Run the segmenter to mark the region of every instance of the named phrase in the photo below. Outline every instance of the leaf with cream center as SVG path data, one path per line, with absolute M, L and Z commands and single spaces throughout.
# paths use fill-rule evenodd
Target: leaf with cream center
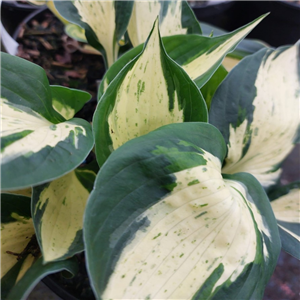
M 255 176 L 263 186 L 267 187 L 275 183 L 281 173 L 278 166 L 294 147 L 293 143 L 296 137 L 299 126 L 299 104 L 300 98 L 299 53 L 300 41 L 292 47 L 282 47 L 275 50 L 269 49 L 264 49 L 243 59 L 228 75 L 218 88 L 212 100 L 210 111 L 210 122 L 222 132 L 228 147 L 228 153 L 223 171 L 225 173 L 248 172 Z
M 84 250 L 82 235 L 83 215 L 85 208 L 86 202 L 92 189 L 96 174 L 92 171 L 88 169 L 77 168 L 77 169 L 49 183 L 33 188 L 32 207 L 32 213 L 37 236 L 43 255 L 44 262 L 63 260 L 74 255 Z
M 1 167 L 2 173 L 1 184 L 2 190 L 10 190 L 19 189 L 43 183 L 63 175 L 75 168 L 86 158 L 93 146 L 93 139 L 91 126 L 87 121 L 75 118 L 65 121 L 65 117 L 70 119 L 90 97 L 88 93 L 55 86 L 50 87 L 44 71 L 40 67 L 22 59 L 2 53 L 2 66 L 7 74 L 1 82 L 1 96 L 0 103 L 2 112 L 1 117 L 2 125 L 0 134 L 1 138 Z
M 55 6 L 59 13 L 67 20 L 80 26 L 85 29 L 85 32 L 88 43 L 102 53 L 108 67 L 109 67 L 117 60 L 119 48 L 118 43 L 124 34 L 125 34 L 132 10 L 133 1 L 88 1 L 77 0 L 73 1 L 56 1 Z
M 30 211 L 30 198 L 24 196 L 7 194 L 3 193 L 1 196 L 1 297 L 4 299 L 15 284 L 18 281 L 22 278 L 24 274 L 31 266 L 37 258 L 34 255 L 38 257 L 40 252 L 35 237 L 35 233 Z M 29 251 L 28 245 L 31 245 L 31 250 L 36 250 L 36 252 L 32 252 L 24 251 L 27 247 Z
M 95 294 L 100 299 L 256 299 L 262 298 L 265 286 L 269 279 L 275 266 L 280 250 L 280 242 L 277 225 L 268 199 L 263 189 L 253 176 L 246 174 L 239 174 L 222 177 L 221 168 L 226 151 L 224 141 L 219 131 L 208 123 L 182 123 L 164 126 L 141 137 L 131 140 L 112 153 L 97 175 L 95 186 L 87 205 L 84 221 L 84 235 L 87 259 L 87 265 Z
M 114 81 L 109 87 L 101 99 L 94 114 L 93 125 L 95 140 L 95 146 L 98 164 L 102 165 L 111 152 L 116 149 L 127 141 L 136 137 L 147 133 L 161 126 L 172 123 L 176 123 L 192 121 L 207 121 L 207 110 L 205 102 L 198 88 L 185 72 L 166 54 L 160 38 L 157 20 L 142 53 L 129 63 L 119 74 Z
M 156 18 L 159 16 L 161 36 L 167 36 L 179 34 L 185 34 L 190 33 L 201 34 L 201 30 L 200 25 L 186 1 L 162 1 L 157 0 L 153 1 L 134 1 L 133 9 L 128 26 L 128 34 L 133 46 L 135 47 L 145 42 Z
M 219 36 L 210 38 L 209 37 L 193 34 L 180 35 L 164 37 L 162 38 L 165 49 L 168 55 L 180 65 L 195 82 L 200 89 L 210 78 L 219 67 L 222 61 L 227 54 L 234 50 L 241 40 L 260 22 L 267 15 L 263 15 L 252 22 L 232 32 Z M 98 93 L 98 100 L 102 96 L 108 86 L 121 70 L 127 64 L 138 55 L 142 52 L 143 45 L 140 45 L 129 51 L 122 56 L 118 60 L 106 73 L 100 85 Z

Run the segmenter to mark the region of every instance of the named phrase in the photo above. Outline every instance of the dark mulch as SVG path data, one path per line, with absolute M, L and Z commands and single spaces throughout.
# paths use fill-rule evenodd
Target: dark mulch
M 90 121 L 96 104 L 97 86 L 105 71 L 103 59 L 101 55 L 87 54 L 83 53 L 75 48 L 83 45 L 69 38 L 64 32 L 64 25 L 48 10 L 39 14 L 28 23 L 23 25 L 19 31 L 17 41 L 20 44 L 17 55 L 34 63 L 41 66 L 46 72 L 50 85 L 59 85 L 87 91 L 92 95 L 92 102 L 81 111 L 80 117 L 84 118 Z

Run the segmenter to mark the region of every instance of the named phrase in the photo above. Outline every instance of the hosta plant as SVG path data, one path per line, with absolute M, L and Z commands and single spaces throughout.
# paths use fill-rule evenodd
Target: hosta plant
M 229 72 L 221 65 L 224 59 L 265 16 L 259 18 L 235 31 L 218 36 L 202 36 L 200 27 L 186 2 L 104 2 L 64 1 L 55 3 L 57 10 L 67 19 L 85 28 L 87 40 L 101 51 L 109 67 L 99 87 L 97 107 L 91 124 L 74 116 L 90 98 L 89 93 L 60 86 L 50 86 L 43 69 L 22 59 L 1 53 L 2 66 L 1 95 L 2 117 L 1 142 L 1 218 L 1 284 L 2 299 L 25 299 L 37 282 L 49 274 L 65 270 L 72 274 L 78 273 L 77 254 L 84 252 L 91 286 L 97 299 L 261 299 L 266 285 L 272 274 L 281 248 L 299 259 L 299 181 L 280 187 L 281 164 L 298 140 L 300 86 L 299 43 L 274 49 L 267 47 L 245 57 Z M 124 36 L 134 47 L 120 57 L 119 42 Z M 92 150 L 97 159 L 88 164 L 86 159 Z M 110 30 L 101 33 L 100 19 Z

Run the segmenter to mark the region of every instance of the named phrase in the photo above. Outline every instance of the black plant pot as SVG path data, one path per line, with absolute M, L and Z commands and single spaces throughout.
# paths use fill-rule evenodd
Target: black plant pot
M 1 6 L 1 21 L 8 33 L 12 35 L 16 30 L 20 23 L 30 14 L 36 11 L 37 10 L 41 9 L 41 6 L 35 6 L 27 4 L 21 4 L 16 1 L 2 1 Z
M 200 23 L 202 21 L 221 28 L 228 31 L 234 30 L 252 21 L 263 14 L 270 12 L 270 14 L 246 37 L 262 40 L 275 47 L 288 44 L 293 44 L 300 39 L 300 4 L 284 1 L 228 1 L 220 3 L 206 6 L 192 7 Z
M 206 4 L 202 5 L 196 4 L 195 5 L 191 4 L 191 6 L 197 18 L 200 22 L 200 25 L 202 21 L 203 22 L 208 23 L 215 26 L 226 29 L 228 22 L 230 21 L 228 17 L 229 16 L 226 12 L 232 7 L 235 1 L 236 0 L 226 0 L 228 1 L 219 2 L 221 1 L 212 2 L 212 4 Z

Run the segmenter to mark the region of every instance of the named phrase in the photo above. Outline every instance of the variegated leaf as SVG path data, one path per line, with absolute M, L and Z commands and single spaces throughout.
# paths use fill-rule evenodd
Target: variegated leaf
M 24 196 L 7 194 L 1 194 L 1 297 L 4 299 L 15 283 L 21 279 L 26 271 L 29 269 L 36 259 L 34 255 L 39 256 L 39 248 L 35 238 L 35 233 L 30 211 L 30 198 Z M 33 245 L 31 250 L 35 249 L 36 251 L 33 256 L 29 251 L 24 251 L 28 245 Z
M 104 57 L 108 67 L 110 67 L 117 58 L 118 56 L 119 47 L 118 42 L 122 37 L 125 34 L 132 10 L 133 1 L 88 1 L 77 0 L 73 1 L 56 1 L 55 6 L 60 14 L 69 21 L 78 25 L 85 29 L 86 37 L 89 44 L 101 52 Z
M 93 122 L 93 126 L 96 144 L 95 143 L 98 164 L 102 165 L 111 152 L 116 149 L 127 141 L 136 137 L 147 133 L 157 128 L 166 124 L 188 121 L 207 121 L 207 110 L 205 102 L 197 87 L 194 83 L 188 76 L 165 52 L 160 38 L 157 19 L 142 53 L 129 63 L 119 74 L 114 81 L 109 87 L 99 103 L 95 112 Z
M 80 26 L 75 24 L 69 23 L 70 24 L 66 25 L 64 29 L 66 34 L 73 39 L 84 43 L 88 43 L 87 42 L 85 34 L 85 30 L 81 27 Z
M 181 66 L 195 82 L 200 89 L 205 84 L 219 67 L 224 57 L 229 53 L 234 50 L 239 43 L 266 15 L 264 15 L 248 24 L 230 33 L 225 34 L 221 36 L 213 37 L 212 38 L 194 34 L 170 36 L 162 38 L 167 54 Z M 126 64 L 127 64 L 135 57 L 141 53 L 142 49 L 142 44 L 129 51 L 119 58 L 117 62 L 108 70 L 103 79 L 99 88 L 98 95 L 98 100 L 102 96 L 108 86 Z
M 225 69 L 222 64 L 215 72 L 213 75 L 205 85 L 201 88 L 201 92 L 206 102 L 209 111 L 210 107 L 210 106 L 213 96 L 221 82 L 222 82 L 227 75 L 228 73 L 226 69 Z M 226 60 L 226 59 L 227 58 L 223 59 Z
M 27 0 L 27 2 L 29 2 L 31 4 L 41 6 L 39 5 L 44 5 L 49 1 L 47 0 Z
M 84 250 L 82 235 L 82 229 L 83 215 L 88 197 L 93 185 L 96 174 L 92 170 L 79 168 L 64 176 L 46 184 L 33 188 L 32 209 L 33 218 L 38 240 L 41 247 L 44 262 L 63 260 L 74 255 Z
M 275 266 L 280 250 L 280 242 L 277 225 L 268 199 L 263 189 L 254 177 L 248 174 L 229 175 L 222 179 L 221 170 L 222 162 L 226 152 L 224 141 L 219 131 L 211 125 L 204 123 L 183 123 L 164 126 L 148 134 L 130 141 L 112 153 L 97 175 L 95 186 L 87 205 L 84 222 L 84 234 L 88 268 L 95 294 L 100 299 L 260 299 Z
M 45 182 L 63 175 L 78 166 L 85 158 L 93 147 L 93 138 L 90 124 L 83 119 L 73 119 L 66 121 L 63 115 L 69 118 L 77 111 L 90 96 L 86 93 L 61 87 L 50 87 L 44 71 L 40 67 L 22 59 L 2 53 L 2 71 L 4 75 L 1 82 L 1 98 L 0 102 L 2 111 L 1 118 L 2 122 L 1 133 L 1 167 L 2 173 L 1 184 L 2 190 L 14 190 Z M 53 107 L 52 92 L 54 96 L 54 107 L 62 113 L 61 116 Z
M 128 35 L 134 47 L 135 47 L 145 42 L 156 18 L 159 16 L 161 36 L 166 36 L 191 33 L 201 34 L 201 29 L 199 23 L 190 7 L 188 5 L 186 1 L 163 1 L 156 0 L 152 1 L 134 1 L 132 13 L 128 26 Z
M 86 102 L 90 100 L 91 96 L 88 92 L 82 91 L 61 86 L 50 86 L 51 90 L 52 100 L 52 104 L 54 109 L 67 120 L 72 119 L 77 112 L 83 107 Z
M 300 79 L 299 74 L 299 50 L 300 42 L 291 47 L 283 47 L 276 50 L 264 49 L 244 59 L 233 69 L 222 83 L 213 98 L 210 111 L 210 122 L 218 128 L 222 133 L 228 146 L 228 153 L 223 173 L 248 172 L 252 174 L 266 187 L 276 182 L 280 173 L 278 166 L 293 148 L 293 142 L 296 137 L 299 124 Z
M 30 187 L 28 188 L 17 190 L 9 190 L 4 192 L 7 194 L 18 195 L 25 196 L 29 198 L 31 198 L 32 194 L 32 188 Z
M 48 9 L 50 9 L 55 16 L 64 24 L 67 25 L 69 22 L 60 15 L 55 7 L 54 2 L 54 0 L 27 0 L 27 2 L 32 3 L 30 4 L 42 6 L 47 5 Z
M 279 231 L 281 238 L 282 243 L 282 247 L 284 250 L 300 260 L 300 194 L 300 182 L 296 182 L 286 186 L 278 188 L 269 193 L 269 196 L 271 200 L 271 205 L 278 223 Z
M 42 279 L 48 275 L 62 271 L 67 271 L 71 275 L 70 277 L 74 276 L 78 271 L 78 263 L 76 258 L 72 258 L 67 260 L 57 262 L 53 262 L 44 264 L 42 258 L 39 258 L 32 266 L 16 284 L 12 289 L 8 295 L 6 299 L 16 299 L 25 300 L 36 285 Z

